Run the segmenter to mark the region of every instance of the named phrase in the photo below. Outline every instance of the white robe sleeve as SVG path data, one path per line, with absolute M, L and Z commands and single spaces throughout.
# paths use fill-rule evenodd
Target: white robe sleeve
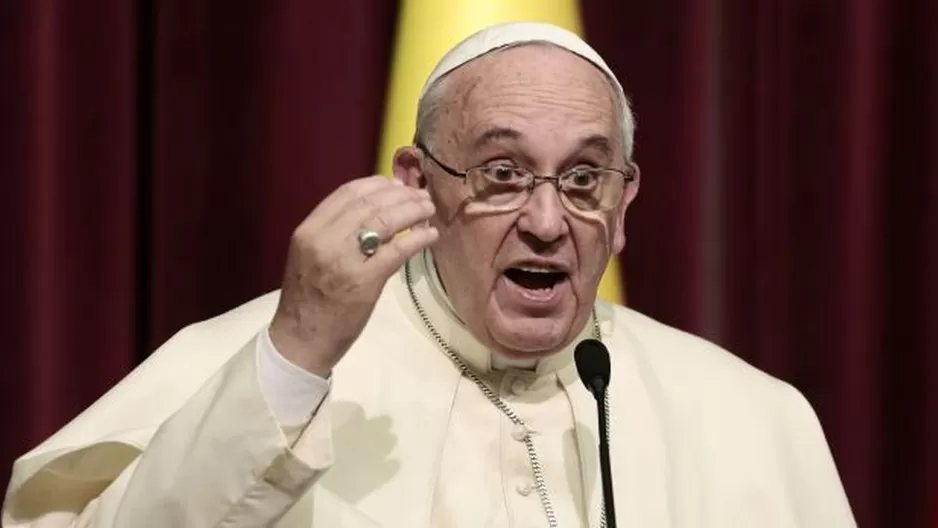
M 262 393 L 274 416 L 281 425 L 292 426 L 304 424 L 308 422 L 327 394 L 330 386 L 328 380 L 309 372 L 294 364 L 282 356 L 271 341 L 268 328 L 260 332 L 257 341 L 257 368 Z
M 97 443 L 51 460 L 17 489 L 9 490 L 3 517 L 3 527 L 93 527 L 176 528 L 270 526 L 298 502 L 333 461 L 332 430 L 328 405 L 322 405 L 310 421 L 298 426 L 281 426 L 275 411 L 290 419 L 302 408 L 277 394 L 264 394 L 257 366 L 261 365 L 257 339 L 252 339 L 155 431 L 137 458 L 126 448 Z M 118 476 L 102 481 L 69 479 L 68 474 L 78 472 L 75 462 L 97 469 L 121 463 Z M 285 393 L 302 394 L 316 382 L 295 385 Z M 286 404 L 273 411 L 265 398 Z
M 797 390 L 787 384 L 785 411 L 787 415 L 783 423 L 787 423 L 788 441 L 782 452 L 787 452 L 789 481 L 795 483 L 790 489 L 796 508 L 799 526 L 807 528 L 855 528 L 857 525 L 822 427 L 814 410 L 805 397 Z

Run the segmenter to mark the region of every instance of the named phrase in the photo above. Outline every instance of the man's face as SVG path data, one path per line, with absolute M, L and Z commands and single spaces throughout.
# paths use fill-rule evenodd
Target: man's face
M 446 173 L 424 156 L 412 150 L 409 155 L 421 162 L 412 164 L 403 178 L 427 184 L 438 210 L 433 222 L 442 234 L 432 251 L 442 282 L 454 307 L 475 336 L 501 354 L 513 358 L 540 357 L 555 352 L 575 338 L 589 318 L 599 282 L 611 254 L 619 252 L 624 245 L 623 220 L 625 209 L 637 190 L 637 184 L 628 184 L 617 209 L 580 215 L 565 208 L 554 184 L 539 181 L 525 204 L 517 211 L 494 213 L 468 199 L 465 181 Z M 477 59 L 448 75 L 444 100 L 427 146 L 437 159 L 459 170 L 495 162 L 520 166 L 542 175 L 556 175 L 578 166 L 625 168 L 619 113 L 612 87 L 597 68 L 578 56 L 556 47 L 526 44 Z

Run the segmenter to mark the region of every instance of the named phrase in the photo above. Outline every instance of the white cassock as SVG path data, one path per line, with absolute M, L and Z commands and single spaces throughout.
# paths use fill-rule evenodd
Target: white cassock
M 16 462 L 3 513 L 3 526 L 198 527 L 358 528 L 363 527 L 542 527 L 548 525 L 521 432 L 442 351 L 419 317 L 402 271 L 390 279 L 364 332 L 332 374 L 327 395 L 309 421 L 298 426 L 282 425 L 275 416 L 259 377 L 258 360 L 278 295 L 268 294 L 219 317 L 184 329 L 113 389 L 67 426 Z M 618 524 L 623 527 L 796 528 L 839 528 L 856 526 L 817 418 L 805 399 L 792 387 L 761 372 L 714 345 L 619 306 L 598 302 L 595 313 L 612 361 L 610 446 Z M 413 292 L 442 338 L 529 426 L 550 502 L 560 527 L 599 526 L 600 501 L 595 401 L 580 382 L 572 358 L 572 346 L 531 368 L 493 368 L 491 355 L 458 321 L 439 286 L 427 251 L 411 260 Z M 591 324 L 580 337 L 590 337 Z

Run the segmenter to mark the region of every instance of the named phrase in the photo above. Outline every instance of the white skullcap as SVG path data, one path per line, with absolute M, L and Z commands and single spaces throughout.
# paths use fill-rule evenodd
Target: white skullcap
M 615 75 L 598 53 L 576 34 L 563 28 L 551 24 L 535 22 L 510 22 L 487 27 L 467 37 L 452 48 L 443 56 L 427 79 L 420 94 L 421 100 L 437 81 L 452 71 L 484 55 L 501 48 L 535 42 L 548 43 L 565 49 L 585 59 L 601 70 L 613 85 L 623 111 L 622 129 L 625 143 L 624 147 L 627 159 L 631 159 L 634 130 L 634 121 L 628 100 L 621 85 Z

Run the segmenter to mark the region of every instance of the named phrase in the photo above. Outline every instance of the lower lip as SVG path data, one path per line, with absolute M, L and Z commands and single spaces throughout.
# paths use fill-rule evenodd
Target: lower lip
M 502 275 L 499 279 L 507 290 L 514 296 L 518 297 L 527 305 L 533 307 L 551 307 L 557 303 L 561 298 L 569 283 L 569 278 L 566 278 L 548 289 L 531 289 L 523 287 Z

